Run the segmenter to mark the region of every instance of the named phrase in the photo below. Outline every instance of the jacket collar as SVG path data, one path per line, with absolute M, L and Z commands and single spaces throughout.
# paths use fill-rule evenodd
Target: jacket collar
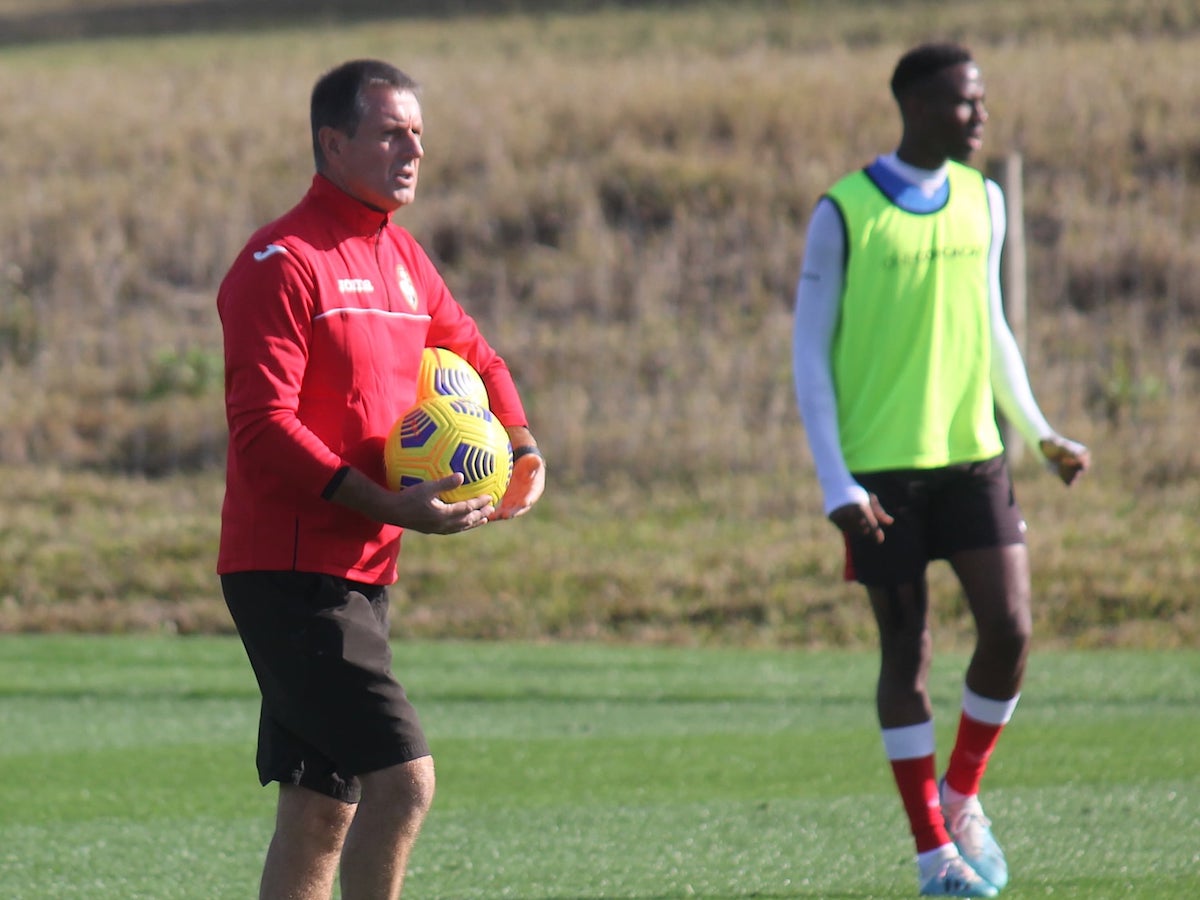
M 324 213 L 331 216 L 352 233 L 360 235 L 373 235 L 390 223 L 391 215 L 370 207 L 348 194 L 323 175 L 318 173 L 314 175 L 308 196 L 311 200 L 320 205 Z

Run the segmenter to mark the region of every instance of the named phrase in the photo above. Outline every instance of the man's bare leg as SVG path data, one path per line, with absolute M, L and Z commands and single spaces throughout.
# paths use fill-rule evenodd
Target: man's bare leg
M 1005 700 L 1014 697 L 1021 690 L 1032 632 L 1031 596 L 1028 551 L 1023 543 L 1003 547 L 964 551 L 953 556 L 950 562 L 963 587 L 977 629 L 977 642 L 966 676 L 966 684 L 975 693 L 990 699 Z
M 362 783 L 362 797 L 346 838 L 342 853 L 340 882 L 343 900 L 396 900 L 400 895 L 409 857 L 423 821 L 432 803 L 435 783 L 434 765 L 431 757 L 426 756 L 407 763 L 359 776 Z
M 880 667 L 876 695 L 877 715 L 882 728 L 897 728 L 928 721 L 933 717 L 927 687 L 932 655 L 932 643 L 928 628 L 928 589 L 923 575 L 910 584 L 867 588 L 879 630 L 880 648 Z
M 259 896 L 260 900 L 329 900 L 347 831 L 355 814 L 355 806 L 302 787 L 286 784 L 280 786 L 275 829 L 266 857 Z

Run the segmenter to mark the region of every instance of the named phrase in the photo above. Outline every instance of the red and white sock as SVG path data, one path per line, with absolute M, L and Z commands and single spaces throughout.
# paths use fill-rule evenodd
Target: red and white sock
M 954 801 L 977 795 L 991 754 L 1004 727 L 1010 719 L 1019 699 L 1019 695 L 1007 700 L 995 700 L 982 697 L 964 686 L 961 716 L 955 744 L 952 751 L 945 777 L 947 800 Z
M 952 843 L 945 826 L 938 793 L 935 758 L 935 737 L 933 721 L 882 730 L 884 746 L 914 838 L 918 854 L 925 854 Z

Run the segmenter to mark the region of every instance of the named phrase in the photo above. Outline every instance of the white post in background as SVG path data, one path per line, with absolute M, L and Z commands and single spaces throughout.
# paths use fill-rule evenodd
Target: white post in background
M 1027 280 L 1024 217 L 1022 156 L 1014 151 L 1006 157 L 1001 165 L 994 167 L 993 177 L 1003 188 L 1006 201 L 1007 231 L 1001 263 L 1001 283 L 1006 317 L 1022 355 L 1026 359 L 1028 338 L 1027 317 Z M 1009 462 L 1015 465 L 1023 456 L 1024 444 L 1017 430 L 1001 417 L 1001 430 Z

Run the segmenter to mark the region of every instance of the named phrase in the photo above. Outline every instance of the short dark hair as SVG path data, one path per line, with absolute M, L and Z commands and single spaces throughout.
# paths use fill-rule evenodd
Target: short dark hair
M 317 171 L 322 171 L 325 162 L 318 135 L 322 127 L 332 127 L 353 137 L 365 113 L 365 89 L 375 85 L 386 85 L 401 91 L 417 92 L 419 85 L 415 80 L 393 65 L 379 60 L 361 59 L 346 62 L 328 72 L 317 81 L 312 92 L 310 106 L 310 121 L 314 159 Z
M 970 50 L 958 43 L 924 43 L 905 53 L 898 62 L 893 73 L 890 85 L 893 96 L 898 100 L 915 85 L 946 68 L 974 60 Z

